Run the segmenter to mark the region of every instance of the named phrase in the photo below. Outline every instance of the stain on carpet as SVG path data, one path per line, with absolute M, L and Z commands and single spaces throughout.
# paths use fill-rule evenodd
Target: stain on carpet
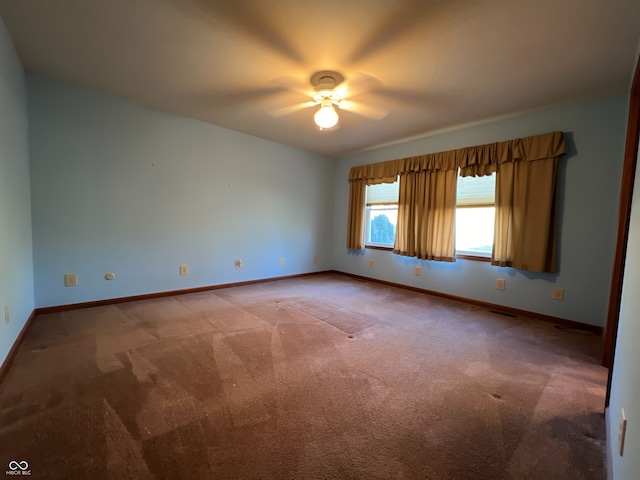
M 290 302 L 289 305 L 323 322 L 333 326 L 348 334 L 352 334 L 373 326 L 377 325 L 375 322 L 352 314 L 334 306 L 320 301 L 308 299 Z

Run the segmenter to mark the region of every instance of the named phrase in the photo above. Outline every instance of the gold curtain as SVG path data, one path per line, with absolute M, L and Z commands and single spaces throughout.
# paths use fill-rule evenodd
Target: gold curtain
M 467 147 L 454 150 L 446 151 L 352 167 L 349 174 L 349 181 L 364 179 L 370 184 L 394 182 L 396 177 L 402 173 L 422 171 L 448 170 L 460 168 L 461 176 L 479 176 L 491 174 L 496 171 L 500 164 L 507 162 L 540 160 L 558 157 L 566 152 L 566 147 L 563 132 L 557 131 L 544 134 L 477 146 Z
M 360 249 L 364 247 L 363 232 L 364 199 L 366 185 L 391 182 L 399 175 L 401 179 L 398 225 L 394 252 L 404 255 L 414 255 L 422 258 L 454 260 L 455 175 L 459 168 L 461 176 L 482 176 L 496 172 L 496 217 L 494 247 L 492 261 L 493 265 L 510 266 L 523 270 L 555 272 L 555 195 L 557 160 L 566 150 L 563 132 L 558 131 L 545 134 L 459 149 L 352 167 L 349 174 L 350 190 L 348 236 L 347 247 Z M 419 192 L 415 191 L 421 181 L 426 187 L 421 201 Z M 454 176 L 454 189 L 439 186 L 448 184 Z M 434 180 L 443 174 L 446 180 Z M 450 224 L 452 234 L 447 234 Z
M 425 171 L 405 173 L 400 175 L 398 210 L 398 215 L 394 253 L 405 256 L 417 257 L 421 259 L 441 261 L 455 261 L 455 237 L 454 232 L 457 177 L 457 170 L 446 170 L 442 171 Z
M 366 186 L 366 181 L 363 179 L 358 179 L 350 182 L 349 208 L 348 215 L 348 229 L 347 248 L 359 250 L 364 248 L 363 227 Z
M 556 272 L 555 242 L 556 236 L 556 199 L 557 157 L 542 160 L 507 162 L 499 164 L 496 179 L 494 243 L 491 264 L 501 266 L 507 266 L 535 272 Z

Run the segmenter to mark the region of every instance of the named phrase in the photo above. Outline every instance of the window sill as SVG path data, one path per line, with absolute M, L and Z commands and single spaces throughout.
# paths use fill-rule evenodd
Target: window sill
M 478 261 L 491 262 L 491 258 L 486 256 L 481 256 L 465 254 L 458 254 L 457 253 L 456 258 L 461 259 Z
M 381 250 L 386 251 L 393 251 L 393 247 L 389 247 L 373 245 L 365 245 L 365 249 Z
M 460 259 L 478 261 L 491 262 L 491 258 L 486 256 L 481 256 L 465 254 L 456 254 L 456 258 Z M 379 250 L 386 251 L 393 251 L 393 247 L 388 247 L 373 245 L 365 245 L 365 249 Z

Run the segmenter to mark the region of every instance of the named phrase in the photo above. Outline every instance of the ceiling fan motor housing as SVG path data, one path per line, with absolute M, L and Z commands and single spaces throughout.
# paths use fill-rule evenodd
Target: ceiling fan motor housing
M 322 106 L 338 105 L 343 98 L 342 95 L 334 90 L 338 85 L 344 81 L 344 77 L 338 72 L 326 70 L 328 71 L 319 71 L 313 74 L 310 78 L 310 82 L 317 93 L 313 95 L 314 101 Z

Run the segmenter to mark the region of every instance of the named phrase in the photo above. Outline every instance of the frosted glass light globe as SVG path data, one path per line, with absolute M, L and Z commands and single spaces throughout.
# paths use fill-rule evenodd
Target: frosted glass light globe
M 327 129 L 332 127 L 336 125 L 339 119 L 339 117 L 333 106 L 329 105 L 322 106 L 315 114 L 314 119 L 316 124 L 321 128 Z

